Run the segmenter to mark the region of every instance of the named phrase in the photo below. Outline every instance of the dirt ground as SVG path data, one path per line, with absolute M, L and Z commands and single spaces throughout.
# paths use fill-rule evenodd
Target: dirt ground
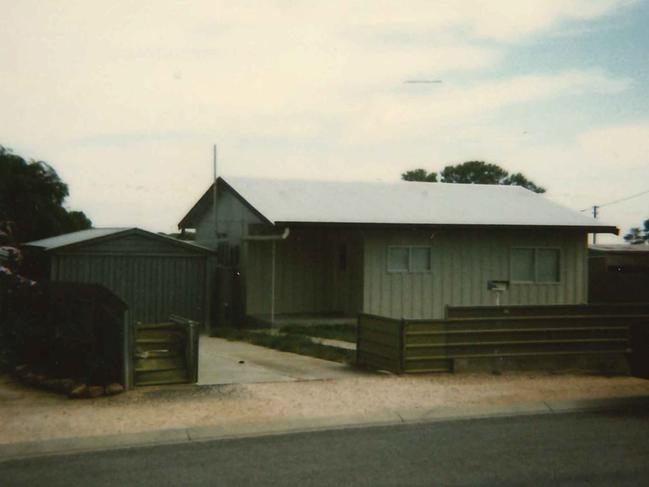
M 266 421 L 296 417 L 317 417 L 363 414 L 391 410 L 462 406 L 503 403 L 522 403 L 544 400 L 617 397 L 649 394 L 649 381 L 637 378 L 512 373 L 502 375 L 472 374 L 409 376 L 364 376 L 327 380 L 208 386 L 175 386 L 142 388 L 116 396 L 82 400 L 70 400 L 58 394 L 32 389 L 7 376 L 0 376 L 0 443 L 33 441 L 57 438 L 138 432 L 161 429 Z

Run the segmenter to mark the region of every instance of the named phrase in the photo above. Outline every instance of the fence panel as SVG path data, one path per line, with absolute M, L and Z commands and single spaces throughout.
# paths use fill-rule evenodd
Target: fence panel
M 445 315 L 447 319 L 476 317 L 481 318 L 504 316 L 575 316 L 610 315 L 615 316 L 635 314 L 640 315 L 649 315 L 649 303 L 608 303 L 603 304 L 563 305 L 537 305 L 487 306 L 447 307 Z
M 522 364 L 525 359 L 533 364 L 533 368 L 548 370 L 567 367 L 581 369 L 592 367 L 610 367 L 611 371 L 628 370 L 627 358 L 632 350 L 629 330 L 649 329 L 649 304 L 613 305 L 482 307 L 448 308 L 446 320 L 398 320 L 368 315 L 360 315 L 357 348 L 359 364 L 400 373 L 451 372 L 461 363 L 464 369 L 494 359 L 503 365 L 507 360 Z
M 357 365 L 399 373 L 403 373 L 403 326 L 402 321 L 373 315 L 360 314 L 358 319 L 357 336 Z

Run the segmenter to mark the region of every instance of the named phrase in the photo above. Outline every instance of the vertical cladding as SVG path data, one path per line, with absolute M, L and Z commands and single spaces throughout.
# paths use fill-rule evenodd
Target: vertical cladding
M 271 309 L 271 245 L 266 242 L 250 242 L 246 244 L 249 259 L 247 273 L 248 282 L 247 293 L 247 309 L 249 314 L 269 314 Z
M 342 238 L 335 233 L 303 230 L 293 232 L 287 240 L 279 240 L 275 242 L 276 248 L 276 284 L 275 288 L 277 313 L 298 313 L 344 311 L 352 308 L 358 311 L 359 305 L 352 302 L 361 298 L 353 287 L 354 279 L 351 275 L 355 272 L 354 267 L 361 269 L 361 264 L 352 262 L 357 257 L 350 252 L 348 256 L 348 268 L 343 271 L 338 269 L 337 246 Z M 250 251 L 251 256 L 247 265 L 247 273 L 249 275 L 248 292 L 256 298 L 248 300 L 250 305 L 255 305 L 259 299 L 272 294 L 269 286 L 258 294 L 261 281 L 252 277 L 266 265 L 270 268 L 272 264 L 272 242 L 249 242 L 249 248 L 261 249 L 264 245 L 269 249 L 267 253 Z M 263 311 L 254 311 L 252 306 L 249 313 L 259 313 Z
M 510 280 L 510 249 L 517 246 L 528 247 L 554 247 L 560 249 L 561 278 L 559 283 L 510 283 L 509 289 L 500 296 L 501 304 L 578 304 L 586 301 L 586 240 L 582 232 L 554 230 L 536 231 L 516 230 L 446 230 L 433 233 L 419 230 L 368 231 L 364 247 L 365 257 L 365 289 L 364 312 L 399 318 L 442 318 L 446 305 L 495 305 L 496 297 L 494 292 L 487 290 L 487 280 Z M 393 273 L 387 271 L 387 246 L 399 244 L 414 245 L 432 245 L 432 271 L 428 273 Z
M 275 281 L 275 309 L 277 313 L 355 312 L 361 309 L 363 300 L 372 300 L 371 290 L 362 288 L 365 277 L 357 274 L 367 268 L 362 261 L 364 254 L 356 241 L 359 236 L 337 231 L 303 229 L 293 230 L 287 240 L 276 240 Z M 272 253 L 272 241 L 257 241 L 252 240 L 247 243 L 246 284 L 248 314 L 266 314 L 270 313 Z M 346 264 L 342 269 L 338 253 L 342 244 L 347 245 Z M 268 307 L 260 306 L 264 301 L 268 301 Z
M 200 257 L 190 257 L 171 255 L 165 257 L 141 255 L 133 256 L 109 254 L 72 254 L 53 256 L 52 260 L 57 269 L 54 280 L 95 283 L 104 285 L 127 303 L 129 307 L 129 315 L 134 321 L 151 322 L 166 320 L 170 314 L 179 314 L 198 321 L 203 321 L 202 308 L 205 272 L 204 267 L 205 259 Z
M 260 219 L 247 208 L 237 197 L 224 187 L 220 187 L 218 193 L 217 224 L 219 234 L 225 234 L 230 243 L 237 245 L 241 244 L 241 239 L 246 235 L 249 224 L 257 224 L 261 223 Z M 196 241 L 202 244 L 213 248 L 216 247 L 216 231 L 213 205 L 210 205 L 202 215 L 196 225 Z

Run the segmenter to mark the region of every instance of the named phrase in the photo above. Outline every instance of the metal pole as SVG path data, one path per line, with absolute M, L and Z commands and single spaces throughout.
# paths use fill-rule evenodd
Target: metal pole
M 213 198 L 214 228 L 215 248 L 218 241 L 218 233 L 217 224 L 218 220 L 217 215 L 217 158 L 218 154 L 217 150 L 217 146 L 218 145 L 214 144 L 213 149 Z
M 128 309 L 123 314 L 123 336 L 122 334 L 123 341 L 122 345 L 123 347 L 122 351 L 123 355 L 123 384 L 126 391 L 133 387 L 133 373 L 132 369 L 133 365 L 133 355 L 132 342 L 134 338 L 132 332 Z
M 275 320 L 275 269 L 276 265 L 275 261 L 276 253 L 276 245 L 275 241 L 272 241 L 272 251 L 271 274 L 271 325 L 273 325 Z
M 598 208 L 600 208 L 596 205 L 594 205 L 593 208 L 593 216 L 596 220 L 597 219 L 598 213 Z M 597 242 L 597 234 L 595 233 L 593 233 L 593 244 L 596 244 Z

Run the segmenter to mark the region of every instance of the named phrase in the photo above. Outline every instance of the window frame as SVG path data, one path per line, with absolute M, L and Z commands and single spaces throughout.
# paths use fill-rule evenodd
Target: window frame
M 433 263 L 433 253 L 431 245 L 388 245 L 386 256 L 386 268 L 388 273 L 393 274 L 427 274 L 432 273 Z M 391 268 L 390 255 L 392 249 L 407 249 L 408 253 L 408 264 L 407 269 L 397 269 Z M 412 265 L 412 249 L 428 249 L 429 265 L 429 269 L 413 270 Z
M 510 248 L 509 263 L 509 276 L 511 284 L 517 284 L 528 285 L 532 284 L 555 285 L 560 285 L 562 281 L 562 265 L 563 259 L 562 250 L 560 247 L 552 246 L 514 246 Z M 514 250 L 533 250 L 534 281 L 525 281 L 515 280 L 513 277 L 513 270 Z M 538 261 L 538 254 L 539 250 L 553 250 L 557 252 L 558 259 L 557 268 L 557 281 L 539 281 Z

